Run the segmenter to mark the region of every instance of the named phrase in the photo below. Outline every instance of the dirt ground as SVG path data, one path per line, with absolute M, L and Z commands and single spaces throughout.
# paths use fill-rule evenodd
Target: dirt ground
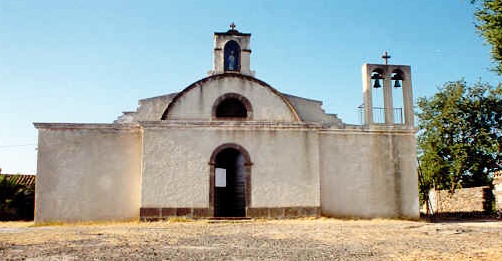
M 0 223 L 0 260 L 7 260 L 440 260 L 500 260 L 502 256 L 502 222 L 493 221 L 434 223 L 391 220 L 342 220 L 322 218 L 306 220 L 274 220 L 270 221 L 258 220 L 243 222 L 212 222 L 208 221 L 172 222 L 130 222 L 34 226 L 31 222 L 8 222 Z

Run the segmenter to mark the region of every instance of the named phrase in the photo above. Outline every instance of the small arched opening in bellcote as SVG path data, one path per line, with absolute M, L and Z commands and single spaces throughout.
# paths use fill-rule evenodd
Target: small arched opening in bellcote
M 219 97 L 218 97 L 214 103 L 212 110 L 212 118 L 218 120 L 248 120 L 252 118 L 252 108 L 251 104 L 247 98 L 239 94 L 235 93 L 227 93 Z
M 403 90 L 402 86 L 404 79 L 404 73 L 400 69 L 396 69 L 392 71 L 391 75 L 392 97 L 393 111 L 394 117 L 393 116 L 394 121 L 394 124 L 403 124 L 404 122 L 404 114 L 403 107 L 404 109 L 403 96 Z
M 224 49 L 224 71 L 235 72 L 239 72 L 241 67 L 240 65 L 241 59 L 241 50 L 240 46 L 236 41 L 232 40 L 230 40 L 225 44 Z
M 385 123 L 384 95 L 383 87 L 384 75 L 384 71 L 380 68 L 372 70 L 371 75 L 372 96 L 373 116 L 373 122 L 378 123 Z

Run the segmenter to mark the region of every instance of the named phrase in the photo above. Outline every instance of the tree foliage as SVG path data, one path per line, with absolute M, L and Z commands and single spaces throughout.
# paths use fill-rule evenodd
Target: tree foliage
M 470 187 L 490 184 L 490 173 L 502 168 L 502 86 L 493 87 L 484 83 L 478 83 L 468 87 L 464 80 L 454 82 L 449 82 L 438 88 L 438 93 L 430 97 L 423 97 L 418 99 L 419 112 L 417 115 L 419 119 L 418 147 L 424 186 L 431 188 L 433 184 L 438 189 L 446 189 L 453 190 L 460 187 Z
M 0 175 L 0 220 L 18 220 L 20 219 L 29 220 L 33 219 L 34 203 L 34 186 L 28 186 L 21 184 L 19 184 L 15 178 L 8 178 L 4 175 Z
M 478 5 L 475 15 L 477 21 L 476 26 L 477 31 L 484 37 L 487 43 L 491 45 L 492 49 L 491 50 L 492 57 L 496 64 L 494 70 L 500 75 L 502 75 L 502 0 L 485 0 L 479 1 L 475 0 L 471 0 L 472 3 L 477 3 Z

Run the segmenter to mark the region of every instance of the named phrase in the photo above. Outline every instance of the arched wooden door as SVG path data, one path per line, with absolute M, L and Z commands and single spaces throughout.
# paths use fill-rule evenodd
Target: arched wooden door
M 238 145 L 232 144 L 226 144 L 217 148 L 213 153 L 211 160 L 212 167 L 211 170 L 211 185 L 210 205 L 214 208 L 214 217 L 246 217 L 246 211 L 249 206 L 250 190 L 250 163 L 249 156 L 245 150 Z

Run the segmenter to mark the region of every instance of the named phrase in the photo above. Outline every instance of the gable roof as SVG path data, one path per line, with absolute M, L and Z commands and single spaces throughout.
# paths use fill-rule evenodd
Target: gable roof
M 7 180 L 11 180 L 14 181 L 15 184 L 18 184 L 26 186 L 31 186 L 36 184 L 36 175 L 18 174 L 0 174 L 0 177 L 3 177 L 7 179 Z

